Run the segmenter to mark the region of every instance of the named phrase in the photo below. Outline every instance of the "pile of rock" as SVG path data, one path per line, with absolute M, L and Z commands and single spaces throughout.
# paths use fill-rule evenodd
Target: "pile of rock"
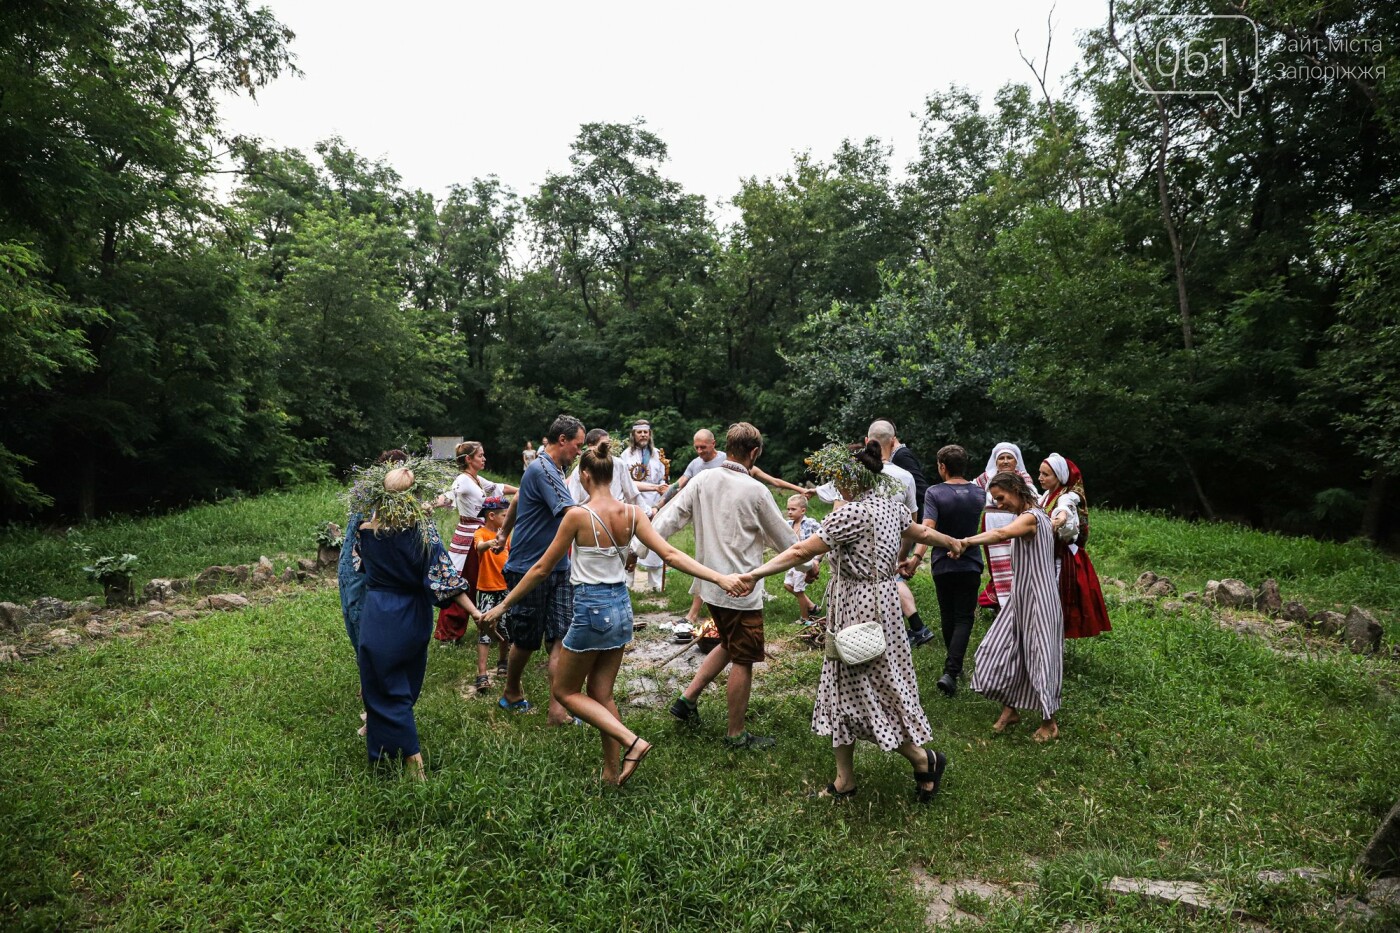
M 247 589 L 319 581 L 325 568 L 337 565 L 340 550 L 321 546 L 316 559 L 300 558 L 278 574 L 272 560 L 264 555 L 254 565 L 210 566 L 191 579 L 157 578 L 147 582 L 142 592 L 142 606 L 109 608 L 93 598 L 70 602 L 52 597 L 41 597 L 26 605 L 0 601 L 0 663 L 24 660 L 79 646 L 84 640 L 100 640 L 114 637 L 137 638 L 152 624 L 188 621 L 210 611 L 237 611 L 252 605 L 247 596 L 228 589 Z
M 1358 606 L 1352 606 L 1346 614 L 1331 609 L 1311 612 L 1301 601 L 1284 600 L 1276 579 L 1265 579 L 1257 589 L 1240 580 L 1231 578 L 1208 581 L 1203 594 L 1193 591 L 1186 592 L 1177 600 L 1164 600 L 1176 594 L 1176 587 L 1169 578 L 1147 571 L 1140 576 L 1133 587 L 1140 595 L 1140 599 L 1161 600 L 1160 609 L 1170 612 L 1182 611 L 1188 604 L 1198 603 L 1214 611 L 1221 623 L 1247 634 L 1283 634 L 1300 627 L 1308 633 L 1339 641 L 1356 654 L 1374 654 L 1382 652 L 1383 627 L 1372 613 Z

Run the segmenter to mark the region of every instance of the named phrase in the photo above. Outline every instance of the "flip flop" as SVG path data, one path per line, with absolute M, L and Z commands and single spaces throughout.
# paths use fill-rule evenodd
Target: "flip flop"
M 517 714 L 526 714 L 535 712 L 535 708 L 528 700 L 523 698 L 520 701 L 510 702 L 503 695 L 499 700 L 497 705 L 501 709 Z

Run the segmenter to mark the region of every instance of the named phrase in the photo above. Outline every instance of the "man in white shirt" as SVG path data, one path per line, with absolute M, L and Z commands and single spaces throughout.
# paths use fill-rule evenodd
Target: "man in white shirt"
M 727 459 L 726 453 L 716 449 L 716 439 L 713 433 L 707 429 L 701 429 L 694 434 L 692 442 L 697 455 L 687 466 L 674 488 L 668 493 L 663 505 L 673 499 L 694 477 L 707 470 L 720 467 Z M 694 580 L 691 587 L 692 602 L 684 620 L 693 627 L 699 625 L 700 613 L 702 602 L 699 587 L 699 580 Z
M 695 528 L 696 559 L 719 573 L 744 573 L 762 564 L 765 545 L 781 551 L 795 543 L 794 533 L 766 487 L 749 473 L 762 451 L 762 435 L 753 425 L 741 422 L 731 426 L 727 435 L 727 460 L 717 468 L 700 471 L 653 522 L 656 532 L 666 539 L 691 523 Z M 694 678 L 672 705 L 671 714 L 685 723 L 699 723 L 697 699 L 706 686 L 731 663 L 727 689 L 728 716 L 725 743 L 736 748 L 766 748 L 776 744 L 771 737 L 750 735 L 744 725 L 752 683 L 752 665 L 764 660 L 763 603 L 764 593 L 761 587 L 742 597 L 733 597 L 711 583 L 700 581 L 700 594 L 717 626 L 720 642 L 705 658 Z M 638 540 L 633 546 L 640 555 L 647 552 Z
M 918 523 L 921 507 L 917 499 L 915 478 L 909 471 L 890 462 L 897 445 L 894 427 L 889 421 L 878 420 L 869 425 L 866 441 L 874 440 L 880 445 L 884 467 L 883 473 L 899 480 L 903 488 L 903 500 L 911 515 L 911 521 Z M 909 628 L 909 638 L 912 646 L 919 647 L 934 639 L 934 634 L 921 619 L 911 590 L 907 582 L 901 577 L 897 581 L 902 613 Z

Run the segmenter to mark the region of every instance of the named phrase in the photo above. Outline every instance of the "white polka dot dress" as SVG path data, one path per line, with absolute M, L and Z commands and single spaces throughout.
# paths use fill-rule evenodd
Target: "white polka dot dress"
M 812 721 L 813 732 L 831 737 L 833 746 L 849 745 L 862 738 L 889 752 L 906 742 L 922 744 L 931 738 L 931 727 L 921 706 L 911 652 L 899 606 L 895 574 L 902 533 L 910 523 L 910 513 L 902 501 L 867 493 L 829 515 L 818 533 L 832 549 L 833 577 L 826 597 L 835 625 L 841 628 L 872 621 L 881 621 L 887 647 L 884 655 L 862 665 L 848 666 L 830 657 L 823 663 Z
M 1005 705 L 1020 709 L 1039 709 L 1045 718 L 1053 717 L 1061 702 L 1064 624 L 1054 556 L 1053 533 L 1047 514 L 1037 508 L 1031 510 L 1037 521 L 1036 531 L 1030 536 L 1012 539 L 1012 585 L 1010 598 L 1002 607 L 976 651 L 971 690 Z

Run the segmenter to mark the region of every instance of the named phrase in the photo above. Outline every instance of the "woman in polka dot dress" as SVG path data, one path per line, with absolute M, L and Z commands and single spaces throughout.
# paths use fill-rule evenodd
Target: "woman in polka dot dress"
M 910 646 L 905 633 L 896 584 L 898 557 L 903 540 L 961 551 L 958 542 L 923 525 L 915 525 L 902 502 L 882 495 L 878 487 L 886 482 L 878 443 L 864 445 L 832 445 L 814 454 L 807 463 L 820 478 L 833 481 L 848 504 L 829 515 L 818 532 L 742 578 L 745 584 L 759 585 L 760 579 L 785 571 L 829 551 L 833 552 L 832 581 L 827 592 L 828 605 L 839 629 L 874 620 L 883 623 L 886 653 L 861 665 L 848 665 L 829 655 L 822 667 L 812 722 L 813 732 L 832 737 L 838 775 L 823 794 L 840 800 L 855 795 L 854 744 L 857 738 L 872 742 L 885 751 L 897 751 L 914 765 L 918 801 L 929 801 L 937 792 L 947 760 L 943 754 L 921 747 L 933 734 L 920 702 Z

